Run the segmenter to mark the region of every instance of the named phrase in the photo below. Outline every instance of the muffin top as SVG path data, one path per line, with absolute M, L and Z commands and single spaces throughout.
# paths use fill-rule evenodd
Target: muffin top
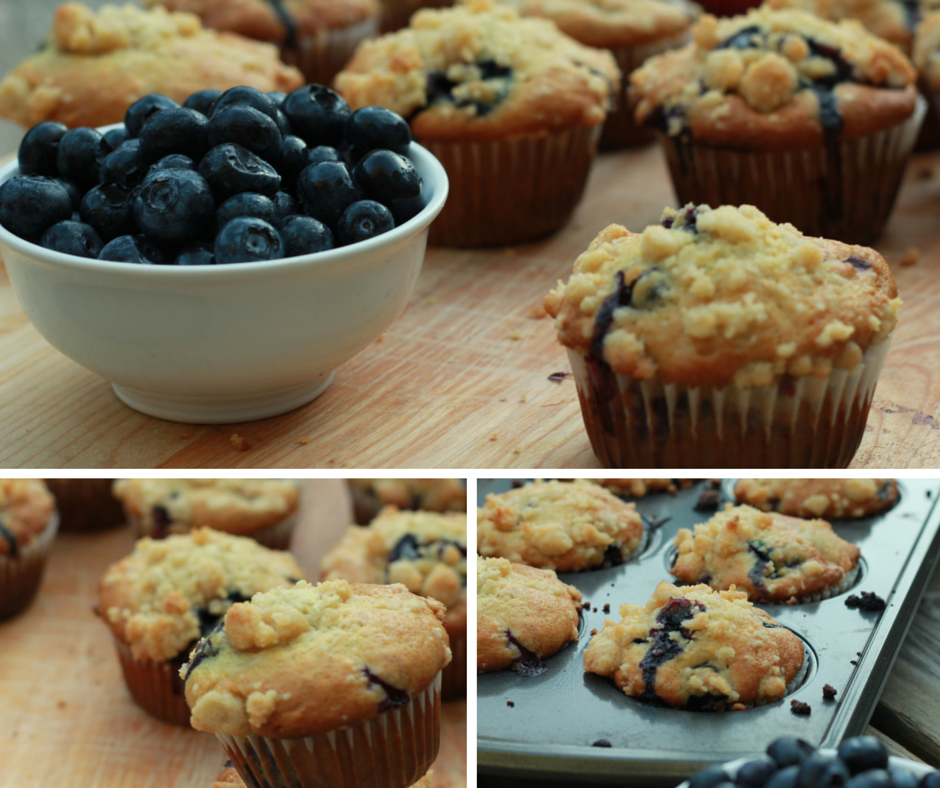
M 436 676 L 451 660 L 448 637 L 442 623 L 444 608 L 440 602 L 411 594 L 401 585 L 352 585 L 342 579 L 311 585 L 305 582 L 253 596 L 251 602 L 234 604 L 213 632 L 199 642 L 180 674 L 185 680 L 186 699 L 192 711 L 191 725 L 198 730 L 242 736 L 252 734 L 274 738 L 295 738 L 321 733 L 376 717 L 383 712 L 403 706 L 431 686 Z
M 662 581 L 644 607 L 628 604 L 620 606 L 621 622 L 606 619 L 603 629 L 591 641 L 584 653 L 584 671 L 611 677 L 626 695 L 652 701 L 659 700 L 670 706 L 695 710 L 737 710 L 781 699 L 803 665 L 804 653 L 800 639 L 750 602 L 742 591 L 714 591 L 705 585 L 680 588 Z
M 420 10 L 412 17 L 410 27 L 361 44 L 343 72 L 335 78 L 336 88 L 354 109 L 366 105 L 386 106 L 409 120 L 416 138 L 434 141 L 474 141 L 500 139 L 553 130 L 595 126 L 603 122 L 619 86 L 619 71 L 610 52 L 586 47 L 560 32 L 548 19 L 520 18 L 516 12 L 491 0 L 470 0 L 452 8 Z
M 173 659 L 200 638 L 208 634 L 233 603 L 247 601 L 256 593 L 278 587 L 290 587 L 305 575 L 289 553 L 267 549 L 249 538 L 237 537 L 207 528 L 200 528 L 186 535 L 172 536 L 163 540 L 141 539 L 136 543 L 133 553 L 110 566 L 99 582 L 99 613 L 117 638 L 130 646 L 134 658 L 161 661 Z
M 213 783 L 211 788 L 248 788 L 230 761 L 228 761 Z M 410 788 L 433 788 L 432 776 L 434 771 L 430 771 Z
M 245 535 L 279 523 L 298 509 L 299 500 L 299 485 L 295 480 L 272 479 L 123 479 L 115 482 L 113 492 L 122 502 L 129 514 L 142 520 L 151 526 L 150 531 L 159 537 L 168 533 L 182 533 L 199 526 L 206 526 L 234 534 Z
M 288 46 L 293 45 L 298 35 L 313 36 L 323 32 L 356 24 L 379 14 L 380 8 L 378 0 L 281 0 L 272 3 L 265 0 L 172 0 L 144 0 L 144 4 L 151 7 L 163 6 L 171 11 L 189 12 L 197 15 L 206 27 L 235 33 L 251 38 Z
M 897 483 L 892 479 L 740 479 L 734 489 L 736 500 L 765 511 L 772 511 L 797 517 L 861 518 L 886 511 L 894 506 L 898 499 Z
M 897 125 L 912 115 L 917 97 L 914 68 L 900 50 L 869 33 L 857 21 L 828 22 L 802 10 L 772 10 L 763 6 L 744 15 L 720 20 L 707 15 L 693 27 L 693 44 L 652 58 L 630 76 L 630 94 L 638 124 L 658 127 L 672 137 L 690 137 L 695 143 L 739 150 L 791 150 L 851 139 Z
M 651 493 L 664 492 L 675 494 L 678 490 L 691 488 L 698 481 L 691 479 L 600 479 L 594 481 L 616 495 L 628 497 L 639 498 Z
M 366 527 L 350 527 L 343 538 L 324 558 L 322 580 L 341 579 L 361 583 L 401 583 L 413 593 L 438 600 L 448 608 L 445 623 L 450 634 L 464 637 L 466 632 L 467 536 L 467 516 L 464 512 L 443 514 L 419 511 L 399 511 L 394 507 L 388 507 Z
M 859 562 L 860 548 L 836 536 L 830 524 L 821 520 L 806 520 L 762 512 L 750 506 L 729 506 L 692 530 L 680 529 L 674 543 L 678 550 L 678 557 L 670 572 L 686 585 L 704 583 L 718 590 L 737 589 L 744 592 L 752 602 L 782 603 L 836 589 Z
M 18 557 L 21 549 L 35 540 L 45 529 L 55 510 L 55 500 L 43 481 L 28 479 L 0 479 L 0 556 Z
M 743 387 L 769 384 L 779 375 L 826 377 L 833 368 L 852 370 L 860 363 L 865 349 L 886 339 L 895 326 L 900 302 L 888 265 L 876 250 L 805 236 L 789 224 L 776 225 L 753 206 L 711 208 L 689 205 L 677 212 L 666 208 L 661 223 L 636 234 L 617 224 L 606 227 L 576 261 L 572 277 L 545 297 L 545 308 L 555 319 L 560 343 L 586 357 L 605 360 L 615 372 L 644 380 L 658 374 L 665 381 L 722 387 L 731 383 Z
M 641 545 L 644 533 L 643 523 L 633 504 L 624 502 L 603 488 L 590 482 L 535 481 L 501 494 L 488 494 L 485 506 L 478 509 L 478 552 L 485 557 L 503 557 L 515 562 L 563 572 L 618 565 L 630 557 Z
M 940 11 L 935 11 L 927 15 L 917 29 L 917 33 L 913 48 L 913 56 L 914 62 L 920 75 L 933 91 L 940 91 Z
M 347 482 L 355 493 L 373 498 L 383 505 L 393 505 L 401 509 L 427 510 L 441 512 L 451 510 L 466 511 L 466 490 L 461 480 L 457 479 L 351 479 Z
M 555 654 L 565 643 L 578 639 L 578 613 L 582 596 L 579 590 L 558 580 L 554 572 L 513 563 L 504 558 L 479 558 L 477 562 L 477 666 L 480 673 L 513 667 L 522 675 L 536 675 L 544 670 L 541 659 Z
M 692 6 L 682 0 L 500 0 L 524 16 L 541 17 L 552 20 L 563 33 L 588 46 L 611 49 L 642 45 L 679 36 L 689 28 L 694 16 Z
M 129 105 L 151 93 L 161 93 L 181 103 L 194 92 L 208 88 L 223 90 L 240 85 L 289 92 L 304 83 L 299 71 L 280 62 L 276 48 L 232 34 L 203 30 L 196 15 L 168 12 L 159 6 L 147 12 L 128 4 L 122 7 L 105 5 L 96 12 L 77 2 L 61 4 L 54 16 L 52 34 L 45 47 L 19 64 L 0 84 L 0 115 L 26 126 L 49 120 L 61 122 L 70 127 L 98 126 L 122 121 Z

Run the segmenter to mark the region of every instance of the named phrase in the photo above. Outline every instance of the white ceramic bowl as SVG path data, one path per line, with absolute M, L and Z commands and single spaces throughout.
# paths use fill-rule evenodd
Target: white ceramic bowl
M 414 142 L 409 153 L 422 179 L 426 206 L 415 218 L 385 234 L 354 245 L 315 254 L 272 261 L 201 267 L 150 266 L 99 261 L 57 253 L 27 242 L 0 227 L 0 248 L 17 298 L 36 329 L 60 352 L 111 382 L 118 397 L 129 406 L 152 416 L 188 423 L 227 423 L 259 419 L 281 414 L 313 400 L 330 386 L 335 369 L 376 339 L 404 310 L 422 268 L 429 226 L 441 210 L 448 192 L 447 174 L 435 157 Z M 0 170 L 0 184 L 19 173 L 15 161 Z

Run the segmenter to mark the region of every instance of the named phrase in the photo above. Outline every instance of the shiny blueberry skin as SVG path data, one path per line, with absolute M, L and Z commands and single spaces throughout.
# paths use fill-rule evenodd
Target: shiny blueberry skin
M 200 162 L 198 171 L 209 183 L 217 200 L 221 202 L 236 194 L 247 191 L 256 192 L 273 199 L 279 189 L 281 180 L 274 167 L 250 151 L 235 143 L 225 143 L 211 149 Z
M 341 217 L 337 225 L 337 235 L 341 245 L 346 245 L 362 241 L 385 233 L 396 227 L 390 211 L 383 204 L 369 200 L 362 200 L 349 206 Z
M 280 156 L 281 134 L 274 120 L 262 112 L 249 106 L 230 106 L 214 112 L 208 124 L 208 140 L 210 148 L 226 143 L 236 143 L 258 155 L 267 162 L 276 164 Z
M 273 100 L 278 108 L 280 108 L 287 96 L 287 94 L 281 91 L 269 91 L 265 94 Z
M 218 234 L 215 241 L 215 257 L 218 264 L 264 261 L 282 257 L 283 246 L 279 232 L 270 224 L 254 217 L 239 217 L 228 223 Z
M 855 775 L 845 783 L 846 788 L 893 788 L 893 783 L 890 775 L 888 771 L 884 769 L 872 769 Z
M 311 147 L 322 145 L 338 146 L 343 140 L 345 119 L 350 115 L 350 108 L 347 102 L 335 92 L 321 85 L 307 85 L 296 90 L 289 94 L 283 103 L 282 108 L 290 121 L 294 134 L 301 137 Z
M 83 127 L 70 130 L 60 140 L 57 153 L 57 165 L 59 173 L 63 178 L 75 182 L 81 189 L 86 190 L 97 184 L 101 165 L 104 159 L 111 151 L 103 136 L 95 129 Z
M 412 139 L 411 131 L 407 122 L 395 112 L 382 107 L 368 106 L 353 111 L 345 120 L 345 138 L 352 151 L 354 158 L 358 159 L 374 149 L 387 149 L 406 156 Z
M 715 788 L 720 784 L 730 780 L 727 772 L 720 766 L 715 765 L 701 770 L 691 777 L 689 781 L 689 788 Z
M 13 234 L 29 240 L 37 239 L 50 227 L 59 222 L 69 220 L 72 214 L 72 202 L 67 190 L 55 180 L 41 175 L 27 175 L 15 177 L 0 185 L 0 224 Z
M 146 163 L 151 164 L 171 154 L 182 154 L 197 162 L 209 150 L 208 133 L 209 121 L 204 115 L 192 109 L 179 107 L 162 111 L 154 115 L 145 122 L 139 136 L 141 156 Z
M 72 182 L 58 177 L 53 179 L 63 187 L 68 193 L 71 200 L 73 212 L 77 212 L 80 207 L 81 201 L 83 197 L 83 192 Z
M 113 151 L 128 141 L 127 132 L 125 126 L 119 126 L 119 127 L 112 129 L 104 134 L 105 139 L 111 147 Z
M 142 235 L 125 235 L 114 239 L 105 245 L 98 256 L 98 260 L 148 265 L 160 265 L 168 263 L 166 257 L 159 247 Z
M 884 744 L 874 736 L 858 736 L 846 740 L 841 743 L 837 751 L 839 756 L 845 763 L 852 775 L 873 769 L 888 769 L 888 751 Z
M 143 97 L 129 107 L 125 114 L 125 126 L 129 139 L 138 137 L 146 121 L 155 113 L 165 110 L 180 107 L 177 102 L 162 94 L 153 93 Z
M 215 261 L 214 250 L 212 244 L 197 243 L 183 247 L 174 260 L 174 265 L 189 266 L 214 265 Z
M 145 173 L 145 168 L 138 149 L 133 147 L 125 147 L 114 150 L 106 156 L 101 165 L 99 172 L 99 183 L 115 183 L 127 187 L 132 187 L 141 181 Z
M 764 756 L 747 762 L 740 767 L 735 777 L 735 784 L 741 788 L 762 788 L 767 781 L 777 769 L 777 765 L 772 759 L 767 756 Z
M 936 771 L 926 775 L 921 778 L 918 788 L 940 788 L 940 771 Z
M 148 175 L 159 170 L 174 169 L 182 169 L 195 171 L 196 167 L 194 161 L 190 158 L 182 154 L 171 154 L 162 158 L 150 166 L 146 174 Z
M 126 138 L 121 142 L 119 143 L 117 147 L 122 148 L 132 148 L 139 149 L 139 138 Z M 105 136 L 107 140 L 107 135 L 105 135 Z
M 247 192 L 233 196 L 221 204 L 216 212 L 216 227 L 220 230 L 233 219 L 242 216 L 248 216 L 258 218 L 272 224 L 276 224 L 275 218 L 276 214 L 274 202 L 270 198 L 256 193 Z
M 806 741 L 792 737 L 783 737 L 771 743 L 768 747 L 766 752 L 781 768 L 800 764 L 807 757 L 815 751 L 814 747 Z
M 827 755 L 817 752 L 807 757 L 801 764 L 796 788 L 842 788 L 850 779 L 851 775 L 846 765 L 838 756 Z
M 798 778 L 800 769 L 799 765 L 792 765 L 781 769 L 775 773 L 765 785 L 764 788 L 796 788 Z
M 114 183 L 105 183 L 97 186 L 87 192 L 83 198 L 79 210 L 82 221 L 93 227 L 106 243 L 119 236 L 133 234 L 138 231 L 133 218 L 133 203 L 134 193 L 131 188 Z
M 222 91 L 214 89 L 204 89 L 191 94 L 181 106 L 195 110 L 208 117 L 215 102 L 221 95 Z
M 64 124 L 51 121 L 46 121 L 33 126 L 24 136 L 20 144 L 18 152 L 18 162 L 20 173 L 24 175 L 37 174 L 52 177 L 58 175 L 57 162 L 57 153 L 60 140 L 67 133 L 68 129 Z
M 301 173 L 297 182 L 297 196 L 307 214 L 330 226 L 335 226 L 343 212 L 353 203 L 363 199 L 363 193 L 344 164 L 335 162 L 324 162 L 306 167 Z
M 388 201 L 387 206 L 392 213 L 394 219 L 397 227 L 401 225 L 418 215 L 426 206 L 424 199 L 420 194 L 412 198 Z
M 275 121 L 282 136 L 285 136 L 293 134 L 292 127 L 289 120 L 282 110 L 278 109 L 275 117 Z
M 274 199 L 275 213 L 275 220 L 273 223 L 280 228 L 288 217 L 300 214 L 301 209 L 298 203 L 290 193 L 283 191 L 279 191 Z
M 335 242 L 333 234 L 327 226 L 313 218 L 301 215 L 296 215 L 287 218 L 280 230 L 284 248 L 284 257 L 291 257 L 324 251 L 334 248 Z
M 238 86 L 225 91 L 214 103 L 210 113 L 210 118 L 227 108 L 233 106 L 246 106 L 259 111 L 266 115 L 271 119 L 275 121 L 278 107 L 274 100 L 263 92 L 255 88 L 244 86 Z
M 421 181 L 413 164 L 406 158 L 390 150 L 373 150 L 361 159 L 353 171 L 353 176 L 369 198 L 387 204 L 394 200 L 414 198 L 420 195 Z
M 307 164 L 315 164 L 323 162 L 341 162 L 342 158 L 335 147 L 324 145 L 320 145 L 312 148 L 308 148 L 307 159 Z
M 44 232 L 40 241 L 41 246 L 55 251 L 82 257 L 97 258 L 103 247 L 103 243 L 97 232 L 90 225 L 69 220 L 57 223 Z
M 281 142 L 277 168 L 282 177 L 283 182 L 290 188 L 295 184 L 298 176 L 308 164 L 308 149 L 306 143 L 298 137 L 293 135 L 284 136 Z
M 919 782 L 919 778 L 910 772 L 904 769 L 894 768 L 888 769 L 892 782 L 893 788 L 918 788 Z
M 169 243 L 181 243 L 195 238 L 208 222 L 212 220 L 215 204 L 210 186 L 202 176 L 190 170 L 171 169 L 159 171 L 147 176 L 139 187 L 133 204 L 135 221 L 142 232 L 152 239 Z

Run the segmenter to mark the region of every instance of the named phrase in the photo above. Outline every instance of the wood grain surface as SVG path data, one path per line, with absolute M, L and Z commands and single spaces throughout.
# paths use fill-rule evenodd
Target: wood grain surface
M 0 273 L 0 401 L 4 412 L 0 434 L 0 465 L 7 467 L 63 468 L 214 467 L 585 468 L 598 466 L 585 433 L 573 381 L 549 382 L 549 374 L 570 369 L 563 350 L 556 342 L 551 320 L 531 316 L 546 292 L 571 271 L 573 261 L 602 227 L 616 221 L 638 230 L 655 221 L 674 199 L 659 148 L 602 155 L 593 169 L 585 198 L 570 225 L 549 240 L 514 248 L 483 251 L 430 248 L 415 294 L 403 316 L 376 342 L 338 370 L 333 386 L 319 400 L 283 416 L 249 424 L 207 427 L 175 424 L 140 415 L 119 402 L 106 382 L 66 359 L 39 336 L 17 305 L 4 272 Z M 940 155 L 917 157 L 909 169 L 897 209 L 879 249 L 896 262 L 913 246 L 921 252 L 917 265 L 893 267 L 905 304 L 854 468 L 940 467 L 940 301 Z
M 130 552 L 134 541 L 130 528 L 124 527 L 101 534 L 58 535 L 38 597 L 28 610 L 0 626 L 0 788 L 26 788 L 30 786 L 80 786 L 84 788 L 209 788 L 226 758 L 215 736 L 156 721 L 134 704 L 125 687 L 110 631 L 90 610 L 97 597 L 97 583 L 106 566 Z M 304 513 L 296 534 L 294 551 L 303 567 L 314 578 L 321 556 L 351 520 L 344 484 L 338 481 L 308 481 Z M 440 755 L 434 766 L 434 788 L 466 788 L 466 701 L 444 703 Z

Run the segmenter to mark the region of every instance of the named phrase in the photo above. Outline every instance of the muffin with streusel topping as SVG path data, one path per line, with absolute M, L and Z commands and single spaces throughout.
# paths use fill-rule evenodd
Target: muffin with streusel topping
M 897 484 L 893 479 L 854 479 L 741 479 L 735 484 L 734 492 L 736 500 L 765 511 L 771 511 L 797 517 L 862 518 L 885 512 L 896 504 L 899 496 Z
M 274 47 L 233 34 L 204 30 L 196 16 L 184 13 L 168 13 L 163 7 L 145 11 L 128 4 L 122 7 L 107 5 L 95 12 L 80 3 L 68 2 L 58 8 L 53 19 L 52 35 L 42 50 L 23 61 L 0 82 L 0 115 L 28 127 L 43 121 L 59 121 L 70 127 L 99 126 L 123 121 L 128 106 L 149 93 L 161 93 L 180 103 L 197 91 L 209 88 L 223 90 L 244 84 L 265 91 L 293 91 L 304 82 L 298 71 L 281 63 Z
M 918 99 L 913 66 L 897 48 L 870 34 L 855 21 L 832 23 L 801 10 L 774 10 L 764 7 L 723 21 L 707 15 L 693 27 L 693 44 L 654 58 L 630 76 L 636 121 L 659 130 L 679 203 L 754 204 L 776 222 L 790 222 L 807 235 L 828 237 L 851 243 L 869 243 L 879 237 L 890 214 L 905 167 L 922 121 L 926 105 Z
M 394 506 L 399 509 L 422 510 L 437 512 L 456 511 L 466 511 L 466 491 L 464 479 L 349 479 L 347 483 L 353 500 L 354 516 L 358 525 L 367 525 L 386 506 Z
M 451 9 L 418 11 L 407 28 L 361 45 L 347 67 L 336 78 L 336 88 L 354 109 L 368 105 L 384 106 L 409 119 L 414 137 L 440 159 L 450 179 L 449 201 L 431 228 L 430 242 L 464 247 L 525 242 L 553 232 L 566 223 L 579 202 L 607 112 L 619 89 L 619 71 L 610 53 L 581 45 L 546 19 L 520 18 L 516 12 L 491 0 L 470 0 Z
M 47 557 L 51 550 L 59 522 L 55 500 L 42 480 L 26 479 L 0 479 L 0 620 L 12 616 L 22 611 L 32 602 L 40 585 Z
M 604 229 L 575 263 L 573 276 L 546 296 L 545 303 L 572 364 L 585 423 L 595 453 L 607 467 L 747 467 L 846 468 L 861 441 L 874 389 L 897 321 L 900 299 L 887 262 L 873 249 L 804 236 L 791 225 L 776 225 L 753 206 L 711 208 L 689 205 L 679 211 L 665 210 L 662 222 L 635 234 L 616 224 Z

